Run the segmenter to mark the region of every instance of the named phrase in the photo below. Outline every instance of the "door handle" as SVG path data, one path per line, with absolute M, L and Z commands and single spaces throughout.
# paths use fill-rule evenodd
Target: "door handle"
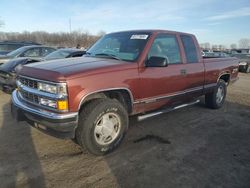
M 186 69 L 181 69 L 180 71 L 181 75 L 186 75 L 187 73 Z

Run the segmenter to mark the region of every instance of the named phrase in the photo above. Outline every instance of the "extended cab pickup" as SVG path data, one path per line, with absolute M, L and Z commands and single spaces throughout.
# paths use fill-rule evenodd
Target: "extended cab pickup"
M 222 106 L 226 97 L 227 85 L 238 79 L 238 60 L 234 58 L 202 58 L 200 48 L 194 35 L 178 32 L 159 30 L 136 30 L 107 34 L 98 41 L 89 49 L 84 57 L 70 59 L 50 61 L 26 65 L 18 72 L 17 81 L 17 89 L 12 94 L 12 114 L 19 120 L 27 120 L 31 125 L 48 134 L 63 138 L 75 139 L 77 143 L 90 152 L 97 155 L 102 155 L 112 150 L 119 145 L 127 130 L 129 122 L 129 115 L 139 114 L 138 119 L 142 120 L 149 117 L 196 103 L 198 97 L 205 95 L 205 102 L 208 107 L 216 109 Z

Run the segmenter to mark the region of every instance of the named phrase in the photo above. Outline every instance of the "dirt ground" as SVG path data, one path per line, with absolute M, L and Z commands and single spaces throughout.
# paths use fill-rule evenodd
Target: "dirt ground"
M 122 144 L 115 152 L 103 157 L 96 157 L 86 153 L 70 140 L 61 140 L 48 136 L 29 126 L 24 122 L 18 123 L 13 120 L 10 113 L 10 96 L 0 92 L 0 187 L 101 187 L 120 187 L 124 188 L 137 187 L 155 187 L 174 188 L 178 187 L 189 188 L 201 187 L 208 188 L 224 187 L 229 188 L 244 188 L 250 187 L 250 74 L 240 74 L 240 80 L 228 88 L 228 94 L 226 102 L 223 108 L 219 110 L 206 109 L 203 102 L 191 107 L 185 108 L 140 122 L 135 121 L 135 117 L 130 119 L 130 128 L 127 135 Z

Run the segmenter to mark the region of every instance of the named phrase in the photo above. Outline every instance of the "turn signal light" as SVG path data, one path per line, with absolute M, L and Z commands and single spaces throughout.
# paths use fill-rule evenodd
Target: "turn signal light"
M 68 101 L 66 100 L 60 100 L 62 101 L 57 101 L 57 109 L 60 110 L 68 110 Z

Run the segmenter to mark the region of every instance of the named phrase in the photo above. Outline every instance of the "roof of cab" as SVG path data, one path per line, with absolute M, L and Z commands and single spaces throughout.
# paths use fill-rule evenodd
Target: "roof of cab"
M 168 30 L 158 29 L 142 29 L 138 30 L 133 30 L 119 31 L 110 33 L 108 34 L 118 33 L 129 32 L 142 33 L 140 32 L 144 33 L 142 32 L 153 33 L 167 33 L 178 34 L 193 35 L 193 34 L 183 32 L 175 31 Z

